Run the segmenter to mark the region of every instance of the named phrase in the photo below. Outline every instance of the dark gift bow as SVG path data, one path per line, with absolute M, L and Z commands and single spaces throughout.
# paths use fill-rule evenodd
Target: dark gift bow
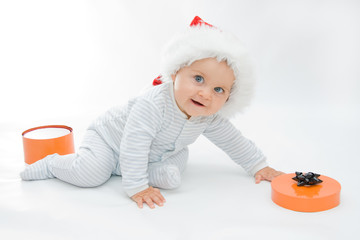
M 304 174 L 301 172 L 295 172 L 296 176 L 292 178 L 294 180 L 298 182 L 297 186 L 314 185 L 323 182 L 322 180 L 318 178 L 320 175 L 321 174 L 312 173 L 314 172 L 309 172 Z

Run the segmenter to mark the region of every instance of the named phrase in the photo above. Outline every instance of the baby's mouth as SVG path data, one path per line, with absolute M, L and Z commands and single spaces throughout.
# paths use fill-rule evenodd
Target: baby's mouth
M 192 99 L 191 100 L 195 105 L 203 107 L 205 106 L 203 104 Z

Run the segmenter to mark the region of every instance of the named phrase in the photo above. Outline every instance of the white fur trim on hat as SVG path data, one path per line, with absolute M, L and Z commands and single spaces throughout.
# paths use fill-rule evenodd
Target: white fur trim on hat
M 229 67 L 231 67 L 235 76 L 235 80 L 230 95 L 229 99 L 218 113 L 224 117 L 229 118 L 234 116 L 238 113 L 243 111 L 245 107 L 249 105 L 254 91 L 255 80 L 253 74 L 251 62 L 246 49 L 243 45 L 235 36 L 230 33 L 222 31 L 214 27 L 202 25 L 189 27 L 186 31 L 176 36 L 167 44 L 163 50 L 161 65 L 161 74 L 165 82 L 171 80 L 171 76 L 183 67 L 191 65 L 195 61 L 207 58 L 215 58 L 219 61 L 226 61 Z

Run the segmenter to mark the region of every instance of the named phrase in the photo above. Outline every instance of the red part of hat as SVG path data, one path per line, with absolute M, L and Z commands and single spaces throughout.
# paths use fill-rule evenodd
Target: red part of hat
M 162 84 L 161 76 L 162 77 L 161 75 L 159 76 L 153 80 L 153 86 L 156 86 Z
M 200 17 L 196 16 L 195 17 L 192 21 L 190 25 L 191 27 L 193 26 L 197 26 L 206 25 L 212 27 L 214 26 L 202 20 Z

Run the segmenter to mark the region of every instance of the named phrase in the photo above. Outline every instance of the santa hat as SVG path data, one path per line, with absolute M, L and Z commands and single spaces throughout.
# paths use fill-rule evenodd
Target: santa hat
M 203 21 L 200 17 L 196 16 L 186 31 L 174 37 L 165 47 L 163 51 L 161 65 L 161 76 L 155 79 L 153 85 L 159 84 L 163 81 L 172 81 L 171 76 L 183 67 L 191 65 L 194 61 L 212 57 L 220 61 L 226 61 L 229 67 L 231 67 L 235 76 L 235 80 L 230 95 L 229 99 L 218 113 L 223 116 L 229 118 L 244 110 L 244 108 L 250 104 L 254 89 L 254 79 L 250 60 L 246 50 L 242 43 L 232 34 L 221 30 Z

